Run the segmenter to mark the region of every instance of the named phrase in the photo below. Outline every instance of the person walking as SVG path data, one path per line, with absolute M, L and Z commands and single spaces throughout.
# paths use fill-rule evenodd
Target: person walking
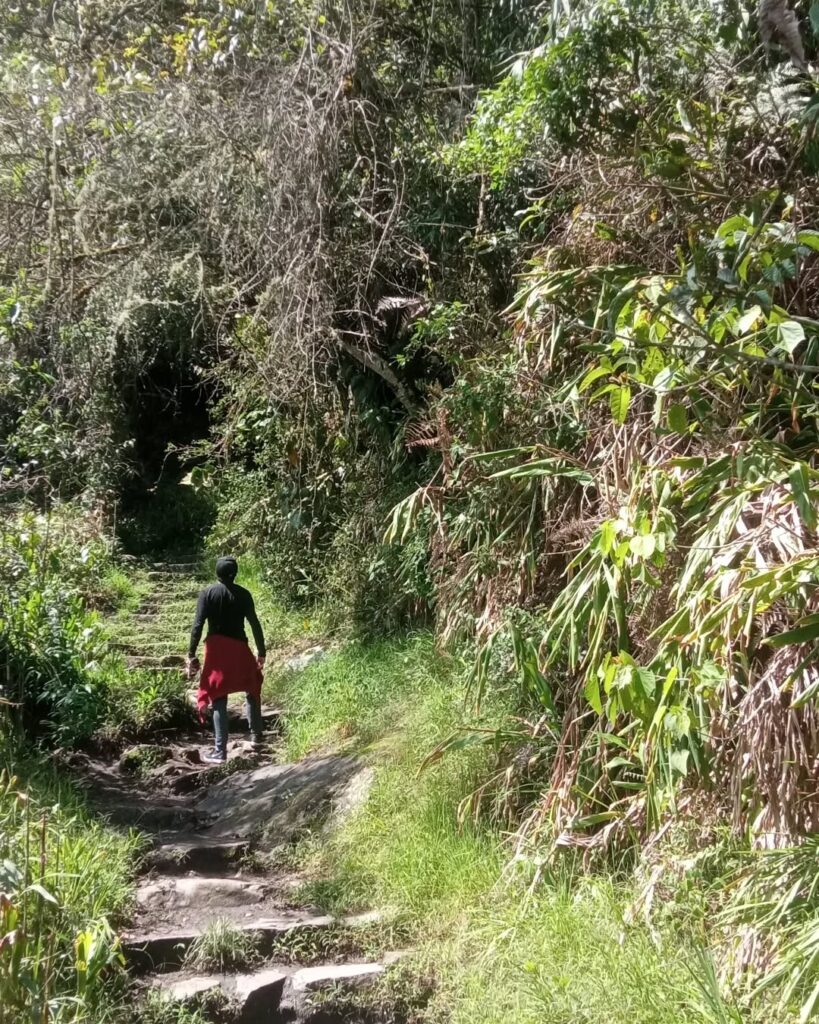
M 259 746 L 263 740 L 263 723 L 261 711 L 261 691 L 266 653 L 264 636 L 251 593 L 235 582 L 239 565 L 234 557 L 220 557 L 216 563 L 217 582 L 203 589 L 199 594 L 186 663 L 188 678 L 193 679 L 199 674 L 197 701 L 202 721 L 208 704 L 212 707 L 215 738 L 214 750 L 202 757 L 207 763 L 222 763 L 226 761 L 229 730 L 227 705 L 229 693 L 244 692 L 246 696 L 246 711 L 254 746 Z M 198 661 L 197 650 L 206 621 L 208 626 L 203 667 Z M 256 647 L 256 658 L 252 654 L 245 631 L 245 621 L 250 625 Z

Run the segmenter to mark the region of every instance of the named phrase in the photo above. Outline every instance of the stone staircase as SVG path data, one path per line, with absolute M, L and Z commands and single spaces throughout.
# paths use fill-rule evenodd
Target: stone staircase
M 141 668 L 156 671 L 178 672 L 183 669 L 188 640 L 198 593 L 208 580 L 195 561 L 175 563 L 158 563 L 138 571 L 136 577 L 140 595 L 139 605 L 135 612 L 125 612 L 109 621 L 108 628 L 112 647 L 122 653 L 129 668 Z
M 308 830 L 318 835 L 365 798 L 373 772 L 353 756 L 312 757 L 294 764 L 276 764 L 272 752 L 249 752 L 236 730 L 247 726 L 235 711 L 227 766 L 202 765 L 196 744 L 203 737 L 178 735 L 160 751 L 163 757 L 141 763 L 137 747 L 112 764 L 88 760 L 77 769 L 92 801 L 116 823 L 140 828 L 152 841 L 138 886 L 134 922 L 122 936 L 122 951 L 137 986 L 137 997 L 193 1005 L 213 1024 L 259 1024 L 288 1021 L 309 1024 L 380 1020 L 364 994 L 398 957 L 384 947 L 385 926 L 379 913 L 330 916 L 298 899 L 299 871 L 281 867 L 295 838 Z M 196 596 L 205 581 L 193 563 L 154 565 L 139 575 L 140 607 L 110 622 L 112 642 L 134 668 L 180 673 Z M 214 933 L 240 953 L 225 959 L 211 949 Z M 264 707 L 267 729 L 275 731 L 278 711 Z
M 335 917 L 298 900 L 299 873 L 265 866 L 264 854 L 289 843 L 308 826 L 318 830 L 357 793 L 370 773 L 354 757 L 315 757 L 293 764 L 273 764 L 265 755 L 238 756 L 234 772 L 219 779 L 219 768 L 190 769 L 218 781 L 195 787 L 190 797 L 163 798 L 176 800 L 176 815 L 170 819 L 164 812 L 153 830 L 153 842 L 137 892 L 137 909 L 133 925 L 122 937 L 122 949 L 131 973 L 140 980 L 143 991 L 154 990 L 163 1001 L 195 1005 L 213 1021 L 252 1024 L 283 1021 L 323 1024 L 346 1020 L 378 1020 L 363 1006 L 350 1017 L 350 1007 L 400 956 L 390 950 L 373 957 L 370 951 L 381 948 L 382 914 L 371 912 Z M 224 931 L 235 945 L 251 951 L 246 962 L 201 965 L 197 949 L 213 929 Z M 149 799 L 133 799 L 134 817 L 145 829 L 158 786 Z M 339 1001 L 345 1009 L 332 1010 Z

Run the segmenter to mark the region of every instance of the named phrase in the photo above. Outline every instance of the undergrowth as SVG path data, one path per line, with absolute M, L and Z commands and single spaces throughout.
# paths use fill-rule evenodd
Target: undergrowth
M 645 878 L 625 861 L 586 873 L 574 852 L 546 865 L 534 856 L 509 863 L 513 851 L 504 834 L 485 817 L 458 819 L 458 804 L 492 773 L 493 759 L 486 746 L 467 746 L 431 767 L 419 771 L 429 751 L 461 725 L 476 726 L 464 709 L 460 667 L 435 654 L 431 636 L 421 634 L 408 640 L 349 646 L 301 674 L 279 681 L 287 705 L 286 738 L 288 758 L 341 742 L 360 748 L 377 771 L 368 802 L 328 840 L 303 842 L 301 852 L 313 879 L 301 893 L 334 914 L 372 906 L 388 911 L 398 941 L 414 948 L 416 954 L 392 976 L 396 1000 L 434 980 L 426 1008 L 416 1011 L 418 1019 L 465 1024 L 575 1024 L 717 1024 L 766 1020 L 759 1001 L 739 1011 L 709 972 L 706 927 L 718 890 L 721 841 L 717 836 L 707 871 L 692 864 L 675 874 L 670 869 L 659 916 L 645 918 L 637 912 Z M 481 721 L 487 726 L 506 718 L 503 699 L 498 696 Z
M 132 907 L 134 866 L 143 844 L 138 835 L 117 833 L 90 816 L 72 789 L 58 778 L 46 762 L 28 753 L 4 731 L 0 731 L 0 960 L 0 1016 L 5 1024 L 24 1024 L 44 1020 L 77 1024 L 114 1020 L 114 1009 L 124 985 L 123 960 L 115 930 Z

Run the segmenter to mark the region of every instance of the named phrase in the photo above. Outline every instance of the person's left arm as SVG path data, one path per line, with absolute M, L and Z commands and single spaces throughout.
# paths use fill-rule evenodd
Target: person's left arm
M 245 615 L 252 632 L 257 651 L 257 660 L 261 669 L 264 665 L 266 654 L 265 640 L 261 624 L 256 613 L 254 601 L 252 596 L 248 591 L 247 604 Z

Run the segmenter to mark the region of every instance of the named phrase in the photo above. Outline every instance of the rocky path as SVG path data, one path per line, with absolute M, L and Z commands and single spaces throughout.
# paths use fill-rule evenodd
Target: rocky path
M 236 712 L 227 766 L 204 766 L 199 755 L 207 737 L 200 733 L 180 734 L 167 743 L 130 748 L 114 764 L 84 758 L 74 764 L 92 802 L 120 825 L 138 827 L 149 839 L 132 924 L 122 937 L 124 955 L 137 985 L 138 997 L 197 1004 L 207 1020 L 240 1024 L 293 1021 L 315 1024 L 382 1019 L 357 996 L 397 958 L 383 949 L 383 917 L 375 911 L 335 919 L 298 898 L 302 879 L 294 859 L 295 841 L 307 831 L 320 836 L 344 811 L 366 797 L 371 772 L 352 756 L 313 757 L 292 765 L 275 761 L 277 709 L 264 707 L 271 745 L 265 753 L 251 751 L 242 730 L 248 726 Z M 116 641 L 134 665 L 179 672 L 178 654 L 199 584 L 192 565 L 182 564 L 151 569 L 155 592 L 145 594 L 137 612 L 114 623 Z

